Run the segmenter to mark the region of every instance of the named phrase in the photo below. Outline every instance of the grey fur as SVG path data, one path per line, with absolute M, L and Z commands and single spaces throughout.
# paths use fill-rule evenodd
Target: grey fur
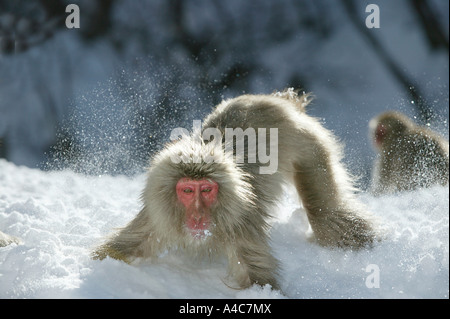
M 223 102 L 205 119 L 203 128 L 214 127 L 224 132 L 224 128 L 278 128 L 278 170 L 273 174 L 258 174 L 260 162 L 236 164 L 232 154 L 225 153 L 222 144 L 217 141 L 202 141 L 196 134 L 169 145 L 153 159 L 148 175 L 148 181 L 142 196 L 144 207 L 135 219 L 96 250 L 94 256 L 101 259 L 109 256 L 129 262 L 136 257 L 155 257 L 164 250 L 171 248 L 184 248 L 194 256 L 198 254 L 221 254 L 228 257 L 229 271 L 242 289 L 256 283 L 261 285 L 268 284 L 278 290 L 279 262 L 273 257 L 269 243 L 269 221 L 274 204 L 281 194 L 283 183 L 293 183 L 299 192 L 318 243 L 331 246 L 360 248 L 371 243 L 376 237 L 371 220 L 354 197 L 352 182 L 341 163 L 341 147 L 332 134 L 315 119 L 305 114 L 304 107 L 309 102 L 308 95 L 299 96 L 291 90 L 271 95 L 245 95 Z M 176 199 L 175 186 L 180 177 L 211 178 L 219 184 L 218 202 L 212 213 L 213 226 L 210 237 L 200 241 L 192 238 L 184 226 L 184 213 Z M 213 154 L 215 161 L 211 163 L 194 163 L 199 154 Z M 170 159 L 175 155 L 184 157 L 184 161 L 177 164 Z
M 12 243 L 19 244 L 21 243 L 21 240 L 19 238 L 9 235 L 6 234 L 0 231 L 0 247 L 3 247 L 12 244 Z
M 390 193 L 398 191 L 404 191 L 416 189 L 422 187 L 429 187 L 433 185 L 444 185 L 448 184 L 449 178 L 449 145 L 448 141 L 426 127 L 422 127 L 416 124 L 402 113 L 392 111 L 388 111 L 381 114 L 370 121 L 370 136 L 374 139 L 375 129 L 380 122 L 385 127 L 387 134 L 383 141 L 381 148 L 377 149 L 378 155 L 375 163 L 372 184 L 372 192 L 376 194 Z

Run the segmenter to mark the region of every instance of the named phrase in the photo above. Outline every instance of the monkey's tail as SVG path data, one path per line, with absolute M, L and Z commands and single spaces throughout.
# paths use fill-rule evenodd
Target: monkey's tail
M 287 88 L 280 92 L 276 92 L 272 93 L 272 96 L 279 97 L 290 101 L 294 103 L 301 112 L 306 112 L 306 106 L 312 101 L 313 97 L 311 93 L 305 93 L 303 90 L 301 94 L 299 94 L 300 90 L 301 89 L 295 89 L 291 87 L 292 88 Z

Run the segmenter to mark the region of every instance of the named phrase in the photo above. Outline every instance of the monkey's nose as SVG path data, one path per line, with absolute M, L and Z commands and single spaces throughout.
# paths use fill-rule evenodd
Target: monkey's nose
M 200 209 L 192 216 L 194 221 L 196 222 L 200 222 L 205 215 L 205 211 L 202 209 Z

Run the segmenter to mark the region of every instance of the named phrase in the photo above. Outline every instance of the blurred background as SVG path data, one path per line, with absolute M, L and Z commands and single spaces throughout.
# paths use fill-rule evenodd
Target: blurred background
M 360 187 L 367 188 L 375 155 L 368 137 L 368 120 L 384 110 L 393 109 L 401 111 L 448 137 L 449 103 L 449 0 L 443 0 L 226 0 L 34 0 L 0 0 L 0 156 L 16 164 L 47 170 L 68 168 L 85 174 L 134 174 L 142 172 L 150 156 L 168 141 L 172 128 L 179 127 L 192 128 L 192 120 L 201 119 L 221 100 L 245 93 L 268 93 L 290 87 L 313 93 L 315 98 L 308 111 L 336 134 L 345 145 L 345 160 L 351 172 L 360 178 Z M 66 5 L 78 4 L 80 11 L 80 28 L 66 28 Z M 370 14 L 366 12 L 366 6 L 371 3 L 379 6 L 380 28 L 367 28 L 365 21 Z

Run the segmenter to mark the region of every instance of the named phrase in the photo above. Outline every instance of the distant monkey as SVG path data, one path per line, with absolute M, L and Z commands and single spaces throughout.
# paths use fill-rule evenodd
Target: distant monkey
M 279 262 L 273 257 L 269 243 L 269 220 L 272 214 L 273 204 L 280 198 L 283 183 L 292 183 L 297 189 L 318 243 L 325 246 L 361 248 L 371 244 L 377 236 L 371 220 L 355 198 L 350 178 L 341 163 L 341 148 L 331 133 L 315 119 L 305 114 L 304 108 L 309 102 L 307 95 L 298 96 L 292 89 L 271 95 L 245 95 L 221 102 L 204 122 L 202 131 L 194 133 L 166 146 L 152 161 L 142 198 L 144 203 L 142 210 L 130 223 L 115 234 L 94 252 L 94 258 L 102 259 L 107 256 L 130 262 L 136 257 L 157 257 L 160 253 L 169 249 L 183 248 L 193 256 L 202 255 L 227 255 L 229 272 L 241 289 L 256 284 L 262 285 L 269 284 L 276 289 L 280 288 L 277 281 Z M 227 146 L 227 129 L 234 129 L 246 132 L 245 145 L 248 149 L 243 162 L 237 161 L 238 139 Z M 268 168 L 262 155 L 274 150 L 276 145 L 276 169 L 269 173 L 262 173 L 261 168 Z M 264 133 L 252 147 L 250 140 L 252 130 Z M 276 128 L 278 136 L 275 141 L 269 128 Z
M 369 126 L 370 134 L 378 154 L 374 169 L 372 190 L 376 194 L 389 193 L 416 189 L 420 187 L 428 187 L 434 185 L 444 185 L 448 183 L 449 177 L 449 143 L 442 137 L 425 127 L 418 126 L 406 116 L 398 112 L 389 111 L 381 114 L 370 121 Z

